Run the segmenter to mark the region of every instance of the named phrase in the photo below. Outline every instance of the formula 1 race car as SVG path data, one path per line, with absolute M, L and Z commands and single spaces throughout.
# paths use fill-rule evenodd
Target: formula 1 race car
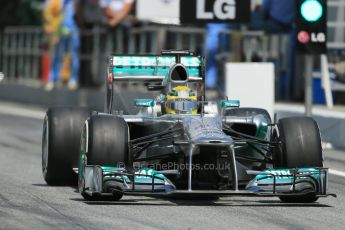
M 188 51 L 162 51 L 161 55 L 153 56 L 110 56 L 106 84 L 105 112 L 92 112 L 84 108 L 49 108 L 44 121 L 42 152 L 42 168 L 45 181 L 50 185 L 74 185 L 78 182 L 79 191 L 86 200 L 112 199 L 119 200 L 124 194 L 137 195 L 160 196 L 216 197 L 223 196 L 255 196 L 278 197 L 284 202 L 314 202 L 320 197 L 331 195 L 326 192 L 328 172 L 323 166 L 323 157 L 319 129 L 315 121 L 308 117 L 297 117 L 271 120 L 268 111 L 258 108 L 240 108 L 240 101 L 227 99 L 216 102 L 207 101 L 205 94 L 205 59 Z

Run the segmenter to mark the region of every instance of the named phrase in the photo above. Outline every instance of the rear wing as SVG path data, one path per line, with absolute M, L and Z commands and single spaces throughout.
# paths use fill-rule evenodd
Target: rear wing
M 122 83 L 130 82 L 134 82 L 137 87 L 142 84 L 136 84 L 142 82 L 148 90 L 150 85 L 159 85 L 164 86 L 168 79 L 171 68 L 178 63 L 183 65 L 189 74 L 188 82 L 192 82 L 191 87 L 195 87 L 199 95 L 205 95 L 204 80 L 205 82 L 205 61 L 204 57 L 195 55 L 188 51 L 162 51 L 162 55 L 115 55 L 109 57 L 108 70 L 106 84 L 107 95 L 106 93 L 105 113 L 112 113 L 113 109 L 113 105 L 118 110 L 122 110 L 129 114 L 135 114 L 129 107 L 135 97 L 138 98 L 137 96 L 140 90 L 136 91 L 137 95 L 128 92 L 129 89 L 133 90 L 137 90 L 137 88 L 129 88 L 123 87 Z M 144 94 L 140 94 L 139 98 L 144 98 L 148 96 L 146 91 Z M 152 95 L 148 97 L 152 99 Z M 122 84 L 115 84 L 118 82 Z
M 161 82 L 168 77 L 169 71 L 172 66 L 176 63 L 176 56 L 162 54 L 164 55 L 148 55 L 140 56 L 142 55 L 132 56 L 129 55 L 125 56 L 111 56 L 109 62 L 109 72 L 112 76 L 112 81 L 146 81 Z M 189 75 L 189 81 L 203 81 L 205 77 L 204 70 L 204 58 L 200 56 L 187 55 L 189 56 L 181 56 L 179 60 L 181 64 L 185 66 Z

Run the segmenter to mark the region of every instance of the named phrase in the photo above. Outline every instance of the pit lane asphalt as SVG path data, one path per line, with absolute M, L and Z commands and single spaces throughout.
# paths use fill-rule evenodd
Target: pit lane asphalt
M 46 185 L 42 177 L 41 168 L 41 134 L 43 114 L 42 110 L 28 108 L 24 109 L 15 105 L 5 105 L 6 109 L 0 106 L 0 229 L 186 229 L 282 229 L 344 229 L 345 219 L 345 177 L 330 175 L 329 182 L 329 191 L 337 194 L 338 198 L 324 198 L 313 204 L 283 204 L 276 198 L 252 198 L 234 197 L 222 198 L 216 201 L 198 200 L 176 200 L 126 196 L 119 202 L 85 202 L 73 187 L 50 187 Z M 326 150 L 326 165 L 336 170 L 345 171 L 345 152 Z

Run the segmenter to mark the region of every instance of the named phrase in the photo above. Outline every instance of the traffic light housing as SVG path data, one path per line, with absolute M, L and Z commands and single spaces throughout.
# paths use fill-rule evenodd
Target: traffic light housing
M 297 52 L 303 54 L 325 54 L 327 51 L 327 0 L 296 0 L 296 22 L 297 32 L 296 36 L 297 42 Z

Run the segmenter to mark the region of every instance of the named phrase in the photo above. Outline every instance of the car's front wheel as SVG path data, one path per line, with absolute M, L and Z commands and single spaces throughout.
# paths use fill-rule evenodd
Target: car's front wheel
M 95 199 L 83 191 L 84 176 L 83 174 L 85 165 L 96 165 L 112 167 L 123 167 L 128 166 L 130 162 L 129 157 L 129 130 L 127 124 L 123 118 L 109 115 L 93 115 L 86 122 L 83 130 L 81 144 L 81 154 L 80 158 L 81 162 L 79 168 L 79 188 L 81 191 L 83 197 L 87 200 L 91 200 Z M 104 180 L 104 188 L 108 194 L 111 190 L 115 190 L 113 184 Z M 114 199 L 120 199 L 121 197 L 118 193 L 114 192 Z
M 273 164 L 274 168 L 308 168 L 323 167 L 323 160 L 321 140 L 319 129 L 316 122 L 312 118 L 306 117 L 291 117 L 289 118 L 280 119 L 278 123 L 278 129 L 275 133 L 276 139 L 280 142 L 280 146 L 276 150 L 273 155 Z M 284 196 L 279 198 L 284 202 L 309 203 L 318 200 L 314 193 L 303 196 Z

